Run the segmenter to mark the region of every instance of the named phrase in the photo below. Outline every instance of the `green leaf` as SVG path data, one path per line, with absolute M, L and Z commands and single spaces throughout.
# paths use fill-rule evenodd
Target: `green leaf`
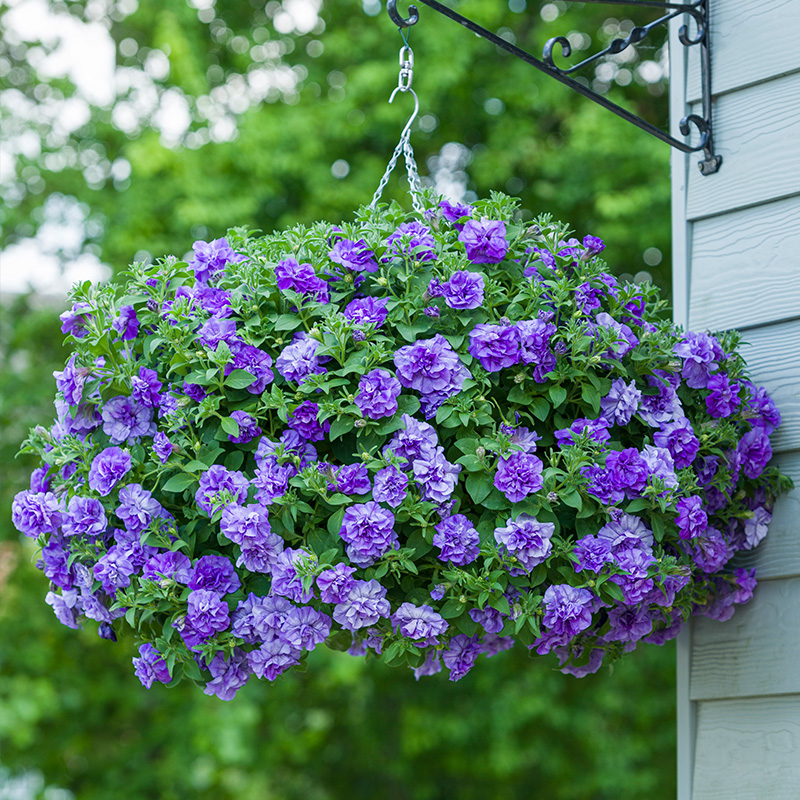
M 484 463 L 475 455 L 467 454 L 457 459 L 455 463 L 463 465 L 468 472 L 479 472 L 485 469 Z
M 298 316 L 290 314 L 283 314 L 278 317 L 273 326 L 275 331 L 290 331 L 296 329 L 302 324 L 302 320 Z
M 443 618 L 448 619 L 454 618 L 462 614 L 466 607 L 466 604 L 462 604 L 458 599 L 449 599 L 444 605 L 439 612 Z
M 224 432 L 230 436 L 239 437 L 240 430 L 238 422 L 231 417 L 224 417 L 221 421 L 221 426 Z
M 531 397 L 528 391 L 521 385 L 515 384 L 508 394 L 508 402 L 526 405 L 531 401 Z
M 196 482 L 197 478 L 193 475 L 185 473 L 180 473 L 173 476 L 163 485 L 162 490 L 165 491 L 177 493 L 182 491 Z
M 651 508 L 651 502 L 645 498 L 636 498 L 627 504 L 626 509 L 627 513 L 633 513 Z
M 584 383 L 581 390 L 582 399 L 587 403 L 592 406 L 594 412 L 599 413 L 601 405 L 601 398 L 599 393 L 593 385 L 589 383 Z
M 530 402 L 530 407 L 534 416 L 541 421 L 545 420 L 549 417 L 550 411 L 550 403 L 543 397 L 535 397 Z
M 567 391 L 560 385 L 550 386 L 549 395 L 552 401 L 554 408 L 557 408 L 563 403 L 567 396 Z
M 331 425 L 329 436 L 329 440 L 332 441 L 352 430 L 354 426 L 354 419 L 348 416 L 342 416 L 335 420 Z
M 184 464 L 184 469 L 189 472 L 201 472 L 205 471 L 209 468 L 208 465 L 201 461 L 197 460 L 191 460 L 185 466 Z
M 657 514 L 653 514 L 650 520 L 653 533 L 656 541 L 661 542 L 665 533 L 665 526 L 663 517 Z
M 341 507 L 329 518 L 326 526 L 329 533 L 338 537 L 341 527 L 345 512 L 345 508 Z
M 478 446 L 478 442 L 476 438 L 472 437 L 466 437 L 456 440 L 455 445 L 462 453 L 469 454 L 475 454 Z
M 247 371 L 242 369 L 234 369 L 225 379 L 225 385 L 235 389 L 242 389 L 248 387 L 256 381 L 256 377 Z
M 579 511 L 581 510 L 583 504 L 581 494 L 575 489 L 574 489 L 559 496 L 559 499 L 565 504 Z
M 486 473 L 472 473 L 468 475 L 466 482 L 466 489 L 470 496 L 476 504 L 482 504 L 493 488 L 491 476 Z

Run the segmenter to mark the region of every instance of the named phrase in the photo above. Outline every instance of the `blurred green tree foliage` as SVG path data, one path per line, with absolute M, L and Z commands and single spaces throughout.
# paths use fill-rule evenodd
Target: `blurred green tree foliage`
M 456 685 L 438 676 L 414 684 L 413 677 L 334 653 L 319 653 L 311 670 L 270 685 L 252 682 L 232 705 L 204 697 L 195 688 L 140 690 L 131 668 L 132 643 L 100 641 L 91 626 L 78 635 L 60 627 L 43 601 L 46 584 L 32 566 L 33 551 L 9 525 L 11 497 L 24 486 L 30 463 L 12 458 L 28 427 L 52 418 L 53 370 L 64 364 L 56 313 L 34 297 L 4 299 L 0 313 L 0 731 L 0 763 L 15 772 L 35 768 L 82 800 L 157 798 L 476 798 L 653 799 L 674 797 L 673 648 L 642 648 L 608 672 L 579 681 L 554 673 L 517 652 L 499 654 Z M 137 258 L 186 253 L 195 238 L 215 238 L 234 224 L 269 230 L 298 221 L 347 219 L 354 208 L 370 199 L 411 107 L 407 96 L 385 103 L 396 82 L 400 38 L 376 0 L 249 0 L 76 0 L 47 2 L 48 13 L 107 28 L 115 51 L 114 101 L 93 99 L 67 76 L 48 74 L 47 59 L 61 48 L 58 36 L 21 33 L 7 18 L 31 0 L 0 2 L 0 131 L 6 162 L 0 218 L 4 247 L 40 235 L 53 216 L 52 198 L 80 210 L 80 244 L 50 247 L 64 260 L 86 251 L 117 268 Z M 411 32 L 422 111 L 412 137 L 422 171 L 439 187 L 485 195 L 494 187 L 520 196 L 529 215 L 547 211 L 607 240 L 612 269 L 630 276 L 647 269 L 664 289 L 669 285 L 668 148 L 422 6 L 420 22 Z M 549 36 L 568 33 L 579 58 L 653 16 L 640 9 L 536 0 L 462 0 L 458 9 L 535 53 Z M 666 125 L 665 58 L 657 41 L 589 72 L 586 80 L 657 124 Z M 394 178 L 386 196 L 402 199 L 405 182 Z

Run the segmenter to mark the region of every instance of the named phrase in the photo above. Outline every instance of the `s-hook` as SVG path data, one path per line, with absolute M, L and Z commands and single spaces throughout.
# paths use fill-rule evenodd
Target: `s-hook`
M 409 5 L 409 19 L 404 19 L 398 12 L 396 6 L 396 0 L 387 0 L 387 10 L 389 15 L 392 20 L 400 29 L 409 27 L 417 23 L 419 17 L 417 8 L 413 5 Z

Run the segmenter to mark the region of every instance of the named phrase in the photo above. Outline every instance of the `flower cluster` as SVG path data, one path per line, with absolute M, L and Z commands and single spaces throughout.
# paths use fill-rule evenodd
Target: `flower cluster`
M 51 583 L 46 599 L 62 624 L 75 628 L 92 619 L 107 640 L 128 625 L 140 642 L 134 670 L 145 686 L 189 678 L 226 701 L 251 679 L 274 680 L 322 645 L 413 667 L 417 678 L 444 670 L 457 681 L 476 663 L 516 644 L 558 661 L 563 671 L 584 676 L 643 642 L 662 644 L 694 613 L 724 621 L 753 594 L 756 578 L 733 557 L 758 545 L 766 533 L 774 501 L 789 481 L 767 465 L 780 414 L 764 390 L 748 381 L 735 334 L 685 333 L 666 322 L 655 288 L 618 284 L 599 257 L 604 243 L 592 235 L 579 242 L 547 217 L 521 225 L 512 199 L 497 195 L 471 205 L 432 204 L 419 220 L 394 207 L 360 211 L 353 223 L 312 225 L 261 237 L 233 231 L 227 239 L 195 243 L 193 259 L 134 266 L 121 296 L 111 287 L 80 287 L 62 321 L 73 351 L 57 377 L 56 420 L 33 430 L 24 447 L 43 461 L 13 504 L 13 524 L 40 546 L 38 565 Z

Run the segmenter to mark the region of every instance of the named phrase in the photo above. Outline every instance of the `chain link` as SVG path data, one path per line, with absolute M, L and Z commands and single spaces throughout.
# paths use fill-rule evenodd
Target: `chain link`
M 416 213 L 422 214 L 424 210 L 422 202 L 422 186 L 410 141 L 410 134 L 412 125 L 419 111 L 419 100 L 415 92 L 412 88 L 414 58 L 412 49 L 406 44 L 400 49 L 399 56 L 400 71 L 398 78 L 398 84 L 390 96 L 389 103 L 392 103 L 398 91 L 403 93 L 410 92 L 415 99 L 415 108 L 404 128 L 383 176 L 369 206 L 373 211 L 379 201 L 399 157 L 403 153 L 413 208 Z

